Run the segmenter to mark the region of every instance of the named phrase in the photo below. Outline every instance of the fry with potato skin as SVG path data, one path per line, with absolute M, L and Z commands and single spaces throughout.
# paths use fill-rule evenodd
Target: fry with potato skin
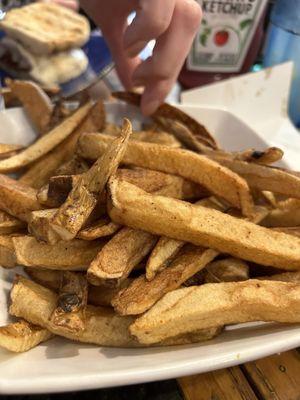
M 23 221 L 28 221 L 29 216 L 30 212 L 35 210 L 39 210 L 41 207 L 36 198 L 37 191 L 7 176 L 0 174 L 0 209 L 17 218 Z
M 76 332 L 84 330 L 85 326 L 85 313 L 87 304 L 88 292 L 88 284 L 85 276 L 81 274 L 64 271 L 62 274 L 61 284 L 59 289 L 57 305 L 51 316 L 51 322 L 55 325 L 72 332 Z
M 32 324 L 24 320 L 20 320 L 20 321 L 3 326 L 0 327 L 0 346 L 10 351 L 17 353 L 25 352 L 37 346 L 41 343 L 53 337 L 53 334 L 48 331 L 48 330 Z
M 155 236 L 147 232 L 124 227 L 102 248 L 90 265 L 87 272 L 88 281 L 94 285 L 106 284 L 113 285 L 117 285 L 123 280 L 128 277 L 129 274 L 151 250 L 155 244 L 157 239 Z
M 13 243 L 12 236 L 8 235 L 0 235 L 0 266 L 6 268 L 13 268 L 17 265 L 15 252 Z
M 40 268 L 45 268 L 57 270 L 68 270 L 72 271 L 81 270 L 85 270 L 104 244 L 100 241 L 95 241 L 89 242 L 76 239 L 68 242 L 61 242 L 54 246 L 45 243 L 39 242 L 32 236 L 21 236 L 12 237 L 18 264 L 26 266 Z
M 20 181 L 34 188 L 38 189 L 48 182 L 49 178 L 54 175 L 57 169 L 65 162 L 73 157 L 79 136 L 85 132 L 90 132 L 101 131 L 105 123 L 105 113 L 103 103 L 100 99 L 92 107 L 89 113 L 69 137 L 42 158 L 32 163 L 27 171 L 20 179 Z
M 14 233 L 22 231 L 25 227 L 26 226 L 24 222 L 14 217 L 2 210 L 0 210 L 0 234 L 2 235 Z
M 109 146 L 107 150 L 94 164 L 87 172 L 83 174 L 68 196 L 67 200 L 63 204 L 57 211 L 50 221 L 50 226 L 62 240 L 70 240 L 74 238 L 88 219 L 91 213 L 96 206 L 99 198 L 110 176 L 115 173 L 122 158 L 126 150 L 126 148 L 132 129 L 130 122 L 124 119 L 121 135 Z M 54 240 L 50 243 L 54 243 L 59 240 Z
M 218 252 L 214 250 L 201 247 L 197 247 L 188 245 L 173 261 L 169 267 L 160 272 L 149 282 L 144 275 L 137 278 L 126 288 L 118 293 L 111 303 L 118 313 L 122 315 L 133 315 L 140 314 L 146 311 L 150 308 L 161 298 L 167 293 L 180 287 L 184 282 L 202 269 L 217 256 Z
M 110 180 L 109 188 L 110 192 L 110 202 L 108 206 L 109 214 L 113 221 L 137 229 L 143 229 L 154 234 L 167 236 L 180 240 L 187 240 L 196 245 L 206 246 L 242 259 L 255 262 L 259 264 L 276 267 L 281 269 L 292 270 L 300 269 L 300 239 L 283 233 L 272 231 L 248 221 L 238 219 L 226 214 L 199 206 L 195 206 L 183 201 L 149 194 L 130 184 L 114 178 Z
M 43 136 L 30 146 L 18 154 L 8 159 L 0 161 L 0 172 L 12 172 L 17 171 L 38 159 L 39 159 L 57 146 L 72 133 L 80 122 L 84 119 L 91 108 L 92 104 L 88 103 L 79 109 L 72 115 L 51 131 Z
M 206 157 L 184 149 L 175 149 L 155 144 L 143 143 L 133 141 L 128 143 L 127 149 L 123 158 L 123 163 L 156 170 L 180 176 L 203 186 L 212 193 L 224 199 L 234 206 L 242 209 L 244 215 L 251 215 L 253 211 L 253 203 L 247 183 L 240 176 L 210 159 Z M 78 151 L 81 156 L 93 159 L 97 157 L 103 153 L 112 139 L 106 135 L 100 134 L 87 134 L 81 136 L 78 142 Z
M 104 237 L 113 235 L 115 233 L 121 228 L 121 225 L 117 224 L 113 222 L 108 218 L 102 218 L 90 226 L 81 230 L 77 235 L 77 238 L 85 240 L 93 240 Z
M 205 283 L 231 282 L 242 281 L 249 279 L 249 268 L 246 262 L 242 260 L 233 257 L 229 257 L 224 259 L 213 261 L 207 265 L 204 271 L 204 277 Z
M 283 158 L 284 152 L 280 149 L 276 147 L 270 147 L 263 151 L 259 151 L 252 149 L 235 153 L 234 154 L 234 159 L 242 161 L 251 162 L 264 165 L 272 164 L 279 161 Z
M 289 323 L 295 323 L 300 322 L 300 284 L 270 281 L 249 280 L 241 282 L 232 282 L 208 284 L 179 289 L 167 294 L 145 314 L 136 320 L 130 327 L 130 332 L 143 344 L 154 344 L 169 337 L 170 333 L 175 334 L 181 334 L 195 330 L 238 323 L 254 321 L 267 321 Z

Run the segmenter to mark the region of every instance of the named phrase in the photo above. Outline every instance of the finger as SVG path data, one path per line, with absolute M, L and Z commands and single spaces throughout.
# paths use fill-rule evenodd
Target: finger
M 201 10 L 197 3 L 193 0 L 178 0 L 176 4 L 172 20 L 170 25 L 166 32 L 157 40 L 152 57 L 141 63 L 134 73 L 133 78 L 134 85 L 146 84 L 142 102 L 142 108 L 145 113 L 148 114 L 163 101 L 173 84 L 176 80 L 182 66 L 191 46 L 194 37 L 200 24 L 201 16 Z
M 130 26 L 126 30 L 124 37 L 124 47 L 128 56 L 133 57 L 139 54 L 149 41 L 157 38 L 166 31 L 171 21 L 175 6 L 176 0 L 140 0 L 139 3 L 135 18 Z
M 77 0 L 52 0 L 53 2 L 65 7 L 73 10 L 76 11 L 79 9 L 79 4 Z

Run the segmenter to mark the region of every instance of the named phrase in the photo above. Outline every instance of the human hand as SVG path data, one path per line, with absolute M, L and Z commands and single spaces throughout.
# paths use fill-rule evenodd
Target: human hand
M 152 114 L 163 101 L 175 82 L 187 55 L 201 20 L 201 8 L 195 0 L 82 0 L 81 4 L 87 13 L 100 28 L 110 48 L 119 77 L 126 89 L 130 89 L 134 86 L 143 86 L 144 90 L 141 104 L 142 112 L 146 115 Z M 157 41 L 153 51 L 153 55 L 143 62 L 137 57 L 140 52 L 152 38 Z M 132 24 L 128 27 L 127 18 L 132 11 L 136 11 L 136 16 Z
M 78 11 L 79 7 L 79 4 L 77 0 L 44 0 L 44 2 L 49 2 L 49 1 L 71 9 L 74 11 Z

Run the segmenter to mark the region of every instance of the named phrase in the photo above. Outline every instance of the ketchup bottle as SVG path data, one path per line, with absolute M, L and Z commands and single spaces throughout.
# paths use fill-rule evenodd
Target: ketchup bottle
M 253 64 L 260 49 L 263 38 L 263 24 L 268 0 L 197 0 L 202 7 L 203 13 L 203 19 L 199 30 L 195 38 L 191 49 L 187 59 L 179 77 L 179 81 L 185 89 L 199 86 L 217 81 L 247 72 Z

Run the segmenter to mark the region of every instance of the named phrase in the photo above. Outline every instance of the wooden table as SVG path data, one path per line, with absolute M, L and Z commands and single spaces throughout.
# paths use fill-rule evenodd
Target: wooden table
M 182 378 L 174 380 L 110 389 L 52 395 L 26 396 L 0 396 L 2 400 L 89 400 L 93 399 L 102 400 L 300 400 L 300 351 L 294 350 L 240 366 L 209 373 Z

